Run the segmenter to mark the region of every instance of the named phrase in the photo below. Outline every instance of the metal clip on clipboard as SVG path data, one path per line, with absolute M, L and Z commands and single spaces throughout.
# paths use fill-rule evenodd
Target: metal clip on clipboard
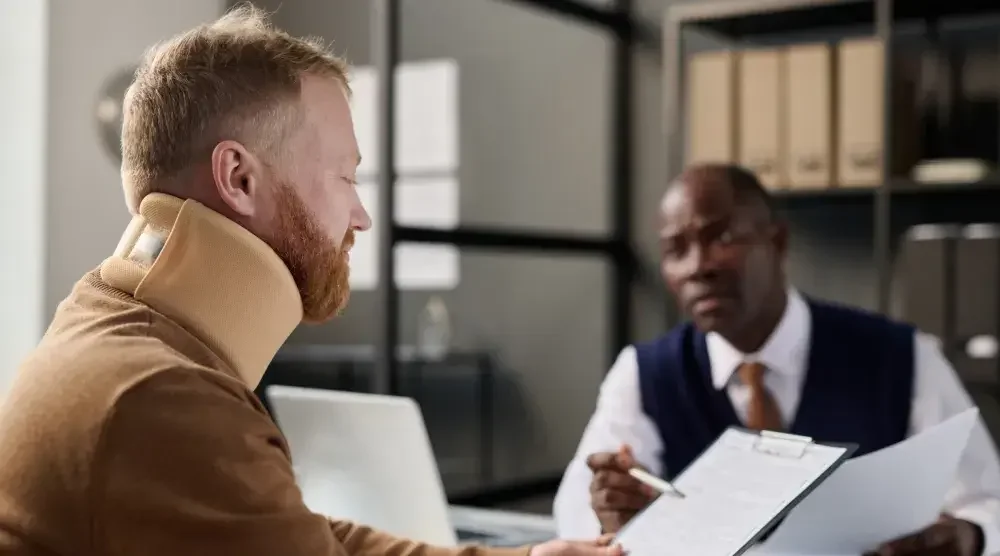
M 795 459 L 800 459 L 804 454 L 809 445 L 813 443 L 813 439 L 810 437 L 773 431 L 763 430 L 759 434 L 753 444 L 752 449 L 758 452 L 780 457 Z

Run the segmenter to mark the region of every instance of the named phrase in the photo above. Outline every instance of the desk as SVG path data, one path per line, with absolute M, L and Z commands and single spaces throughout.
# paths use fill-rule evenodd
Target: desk
M 554 539 L 556 535 L 555 524 L 552 517 L 543 515 L 459 506 L 449 506 L 449 516 L 455 529 L 463 536 L 467 537 L 464 541 L 495 546 L 517 546 L 532 545 Z

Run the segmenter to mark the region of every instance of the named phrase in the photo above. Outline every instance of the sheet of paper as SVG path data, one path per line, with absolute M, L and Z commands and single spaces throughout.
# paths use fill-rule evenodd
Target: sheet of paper
M 730 428 L 674 482 L 676 487 L 685 494 L 685 499 L 662 495 L 648 508 L 629 523 L 617 539 L 631 556 L 731 556 L 736 554 L 776 516 L 825 473 L 845 452 L 845 448 L 809 445 L 799 458 L 776 455 L 756 449 L 757 435 Z
M 978 418 L 978 411 L 973 407 L 921 433 L 888 448 L 847 461 L 793 510 L 771 536 L 754 552 L 771 556 L 790 554 L 824 556 L 835 554 L 862 554 L 883 542 L 922 528 L 937 519 L 972 429 Z

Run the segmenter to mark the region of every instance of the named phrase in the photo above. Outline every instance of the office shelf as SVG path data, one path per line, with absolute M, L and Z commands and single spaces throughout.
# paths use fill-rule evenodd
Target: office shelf
M 893 195 L 921 196 L 926 195 L 951 195 L 993 193 L 1000 193 L 1000 179 L 991 177 L 980 181 L 956 183 L 920 183 L 904 180 L 898 180 L 891 183 L 890 190 Z
M 896 22 L 912 20 L 958 17 L 972 17 L 996 15 L 1000 14 L 1000 5 L 994 0 L 942 0 L 923 2 L 917 2 L 905 0 L 897 0 L 893 6 L 893 18 Z
M 868 24 L 873 25 L 876 19 L 873 0 L 732 0 L 730 1 L 688 3 L 671 6 L 668 11 L 668 18 L 674 22 L 691 26 L 733 38 L 746 38 L 755 36 L 812 31 L 825 28 L 833 28 Z
M 1000 179 L 992 178 L 975 182 L 953 183 L 918 183 L 906 180 L 895 180 L 889 184 L 889 194 L 895 197 L 932 197 L 995 194 L 1000 195 Z M 783 202 L 790 202 L 800 200 L 853 199 L 872 201 L 880 191 L 878 185 L 869 187 L 838 187 L 819 189 L 780 189 L 771 191 L 772 196 L 777 200 Z
M 1000 202 L 1000 181 L 990 180 L 973 183 L 947 184 L 928 184 L 896 183 L 893 187 L 891 207 L 891 241 L 896 242 L 909 226 L 925 223 L 949 223 L 966 224 L 980 222 L 997 222 L 996 207 Z
M 751 38 L 757 36 L 790 33 L 812 32 L 823 29 L 868 26 L 874 26 L 876 22 L 876 5 L 880 0 L 725 0 L 718 2 L 693 2 L 671 6 L 668 11 L 669 20 L 732 38 Z M 996 14 L 1000 9 L 995 0 L 956 0 L 945 2 L 933 2 L 897 1 L 893 6 L 893 22 L 955 17 L 966 17 Z
M 834 188 L 812 189 L 777 189 L 770 192 L 773 197 L 780 201 L 810 200 L 815 199 L 832 199 L 855 198 L 862 199 L 874 197 L 877 189 L 873 187 L 832 187 Z
M 632 26 L 632 21 L 628 14 L 618 10 L 610 10 L 574 0 L 501 0 L 507 3 L 520 5 L 540 10 L 571 20 L 580 22 L 598 27 L 612 30 L 615 34 L 626 34 Z
M 908 0 L 719 0 L 686 3 L 669 8 L 664 21 L 664 57 L 665 121 L 667 137 L 667 159 L 672 172 L 682 167 L 685 75 L 684 31 L 691 29 L 708 32 L 737 47 L 786 34 L 801 36 L 823 31 L 834 31 L 833 35 L 857 33 L 859 26 L 886 44 L 883 61 L 886 75 L 895 75 L 899 45 L 897 30 L 901 22 L 922 21 L 926 32 L 933 34 L 937 23 L 948 18 L 1000 16 L 1000 4 L 995 0 L 958 0 L 923 2 Z M 930 223 L 953 217 L 956 222 L 975 220 L 986 214 L 984 207 L 995 206 L 1000 197 L 1000 177 L 991 177 L 977 183 L 919 184 L 911 180 L 892 178 L 887 186 L 775 192 L 776 201 L 786 212 L 800 207 L 804 210 L 814 210 L 818 207 L 871 206 L 872 243 L 877 276 L 877 302 L 879 311 L 888 312 L 892 295 L 892 267 L 893 247 L 902 225 L 919 223 L 921 218 Z M 895 152 L 892 80 L 882 93 L 884 120 L 884 152 Z M 886 165 L 882 173 L 892 174 Z

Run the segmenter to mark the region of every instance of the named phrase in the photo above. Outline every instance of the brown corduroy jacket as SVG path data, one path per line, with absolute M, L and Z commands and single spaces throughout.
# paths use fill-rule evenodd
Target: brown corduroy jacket
M 288 449 L 283 437 L 252 392 L 274 354 L 301 320 L 301 302 L 291 275 L 271 249 L 244 229 L 197 203 L 154 194 L 146 199 L 114 255 L 83 278 L 60 306 L 37 350 L 24 362 L 0 412 L 0 556 L 225 556 L 376 556 L 525 556 L 529 549 L 436 548 L 393 537 L 359 525 L 314 514 L 305 507 L 293 475 Z

